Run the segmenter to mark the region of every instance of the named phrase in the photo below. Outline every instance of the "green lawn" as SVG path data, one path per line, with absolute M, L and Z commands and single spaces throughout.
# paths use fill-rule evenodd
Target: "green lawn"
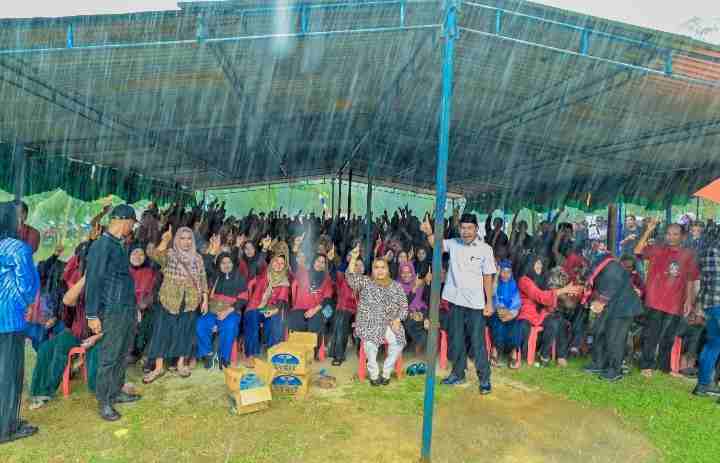
M 610 384 L 580 371 L 581 362 L 573 362 L 568 370 L 556 368 L 539 369 L 531 368 L 509 373 L 510 377 L 552 393 L 595 407 L 611 409 L 627 423 L 649 437 L 654 446 L 660 450 L 666 463 L 711 462 L 720 459 L 720 440 L 717 435 L 720 428 L 720 404 L 715 400 L 695 397 L 689 394 L 694 386 L 693 382 L 674 378 L 664 374 L 657 374 L 651 379 L 643 378 L 636 369 L 630 376 L 615 384 Z

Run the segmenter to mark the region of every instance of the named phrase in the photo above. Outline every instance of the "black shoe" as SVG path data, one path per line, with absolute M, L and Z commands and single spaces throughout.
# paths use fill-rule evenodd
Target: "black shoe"
M 214 359 L 212 355 L 209 355 L 204 357 L 204 368 L 210 370 L 208 369 L 212 369 L 213 365 L 213 361 Z
M 99 413 L 101 418 L 107 421 L 112 422 L 119 420 L 122 416 L 109 404 L 101 404 L 99 408 Z
M 599 378 L 606 381 L 611 382 L 615 382 L 621 380 L 623 377 L 622 373 L 616 371 L 612 371 L 608 370 L 599 375 Z
M 679 373 L 684 376 L 690 378 L 697 378 L 698 373 L 698 369 L 693 367 L 689 367 L 691 368 L 685 368 L 680 370 Z
M 600 368 L 595 367 L 595 366 L 591 364 L 583 368 L 583 372 L 590 374 L 599 374 L 604 373 L 604 370 Z
M 460 378 L 455 375 L 452 374 L 442 381 L 442 384 L 452 386 L 465 384 L 466 380 L 464 378 Z
M 340 360 L 335 359 L 335 360 L 332 361 L 332 366 L 341 366 L 343 362 Z
M 390 383 L 390 378 L 386 378 L 382 377 L 379 379 L 380 385 L 384 386 L 388 386 Z
M 546 359 L 544 358 L 540 358 L 540 362 L 539 363 L 541 368 L 547 368 L 550 366 L 551 362 L 552 361 L 548 358 Z
M 141 396 L 136 394 L 129 394 L 121 391 L 112 401 L 113 404 L 121 404 L 137 402 L 141 399 Z
M 481 384 L 479 387 L 479 393 L 482 395 L 486 395 L 490 394 L 492 390 L 491 383 L 487 382 L 489 383 Z
M 38 427 L 32 426 L 23 421 L 21 421 L 17 430 L 12 434 L 8 437 L 4 439 L 0 439 L 0 444 L 7 443 L 30 437 L 34 435 L 38 432 Z
M 720 397 L 720 389 L 713 385 L 702 385 L 698 384 L 693 391 L 692 394 L 696 396 L 705 397 Z
M 379 379 L 372 380 L 374 379 L 370 379 L 370 385 L 374 387 L 381 386 L 382 384 L 382 380 L 378 378 Z

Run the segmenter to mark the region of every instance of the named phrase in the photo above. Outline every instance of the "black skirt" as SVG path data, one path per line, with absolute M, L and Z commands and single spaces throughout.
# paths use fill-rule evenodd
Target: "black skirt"
M 148 358 L 155 359 L 159 358 L 170 359 L 181 357 L 190 357 L 193 353 L 193 346 L 195 342 L 197 311 L 186 312 L 182 307 L 179 314 L 175 315 L 170 313 L 162 306 L 157 306 L 156 315 L 153 326 L 153 332 L 148 351 Z

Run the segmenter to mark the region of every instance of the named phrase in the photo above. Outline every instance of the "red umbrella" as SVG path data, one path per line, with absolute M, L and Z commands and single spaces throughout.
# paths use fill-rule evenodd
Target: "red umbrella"
M 712 201 L 720 204 L 720 178 L 715 180 L 695 193 L 694 196 Z

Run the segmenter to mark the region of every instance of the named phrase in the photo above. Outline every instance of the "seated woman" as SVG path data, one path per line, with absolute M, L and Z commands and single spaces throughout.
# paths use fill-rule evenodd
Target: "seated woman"
M 356 247 L 352 251 L 349 269 L 353 271 L 347 274 L 348 285 L 359 294 L 359 301 L 355 332 L 362 342 L 367 358 L 367 366 L 370 377 L 370 382 L 372 386 L 388 385 L 393 368 L 406 343 L 402 321 L 407 318 L 408 308 L 407 298 L 399 284 L 391 279 L 388 264 L 384 259 L 376 259 L 373 263 L 371 277 L 367 277 L 359 273 L 355 273 L 356 261 L 360 254 L 360 248 Z M 377 356 L 380 345 L 388 344 L 387 356 L 383 366 L 382 377 L 377 361 Z
M 511 352 L 516 356 L 520 354 L 516 351 L 521 347 L 521 340 L 513 336 L 518 332 L 515 328 L 516 320 L 521 304 L 520 292 L 512 274 L 512 263 L 506 259 L 502 259 L 499 264 L 499 273 L 496 279 L 496 285 L 493 302 L 495 310 L 489 321 L 493 343 L 491 358 L 492 365 L 497 367 L 501 366 L 502 357 Z M 509 366 L 513 368 L 518 366 L 516 358 L 509 362 Z
M 52 256 L 37 265 L 41 286 L 34 302 L 28 307 L 25 318 L 27 322 L 25 332 L 27 337 L 31 340 L 33 349 L 37 352 L 40 346 L 51 336 L 57 335 L 64 330 L 64 326 L 60 318 L 62 306 L 61 302 L 64 292 L 62 277 L 64 269 L 64 264 L 59 258 L 64 250 L 60 244 Z
M 523 355 L 527 350 L 527 343 L 531 327 L 543 326 L 542 340 L 540 354 L 540 365 L 549 366 L 552 347 L 557 339 L 556 354 L 559 366 L 567 366 L 567 351 L 564 350 L 563 346 L 567 347 L 568 334 L 566 330 L 561 330 L 561 324 L 564 320 L 562 316 L 555 313 L 558 302 L 558 296 L 566 294 L 582 294 L 582 288 L 571 284 L 559 289 L 547 289 L 547 273 L 545 259 L 537 255 L 531 255 L 527 260 L 521 274 L 518 284 L 521 296 L 521 306 L 516 325 L 516 339 L 523 339 Z
M 427 333 L 426 329 L 430 326 L 427 317 L 428 305 L 424 302 L 425 281 L 417 277 L 413 265 L 407 262 L 399 265 L 399 275 L 397 280 L 407 298 L 409 311 L 407 319 L 402 322 L 406 333 L 415 347 L 415 353 L 419 356 L 426 345 L 427 339 Z
M 138 308 L 138 318 L 139 322 L 137 332 L 134 341 L 130 361 L 127 363 L 136 363 L 132 360 L 142 357 L 145 352 L 151 338 L 155 313 L 152 309 L 154 304 L 156 293 L 156 285 L 159 279 L 157 270 L 151 266 L 144 249 L 141 244 L 135 244 L 131 246 L 130 255 L 130 274 L 135 284 L 135 289 L 136 301 Z
M 318 334 L 318 344 L 315 349 L 315 357 L 317 361 L 322 336 L 325 332 L 324 327 L 326 322 L 332 315 L 335 303 L 333 298 L 334 290 L 334 284 L 327 271 L 327 256 L 319 254 L 314 257 L 311 269 L 305 267 L 303 259 L 299 259 L 295 278 L 293 296 L 293 306 L 288 317 L 288 323 L 290 331 L 311 332 Z
M 276 253 L 272 259 L 268 268 L 251 281 L 248 286 L 249 299 L 245 313 L 243 333 L 244 337 L 244 364 L 249 367 L 254 367 L 254 358 L 261 354 L 260 326 L 262 322 L 267 346 L 271 347 L 281 342 L 284 335 L 283 331 L 286 314 L 289 303 L 290 289 L 288 270 L 287 253 Z
M 351 323 L 357 311 L 357 293 L 348 285 L 345 272 L 351 273 L 346 269 L 342 269 L 345 270 L 336 272 L 337 300 L 336 309 L 332 321 L 332 328 L 329 356 L 333 358 L 332 366 L 340 366 L 345 361 L 347 344 L 351 331 Z M 356 268 L 352 270 L 356 273 L 362 274 L 364 270 L 364 262 L 359 256 L 355 262 Z M 352 257 L 349 253 L 347 259 L 348 266 Z
M 67 263 L 63 276 L 63 280 L 69 289 L 64 295 L 62 302 L 65 306 L 66 316 L 64 317 L 70 327 L 64 330 L 41 345 L 38 351 L 36 362 L 33 372 L 30 390 L 31 401 L 30 408 L 35 409 L 42 407 L 52 399 L 61 383 L 70 350 L 81 345 L 86 350 L 85 361 L 88 374 L 88 389 L 93 393 L 95 389 L 95 373 L 97 369 L 97 350 L 93 348 L 102 335 L 92 335 L 87 325 L 84 308 L 84 290 L 85 280 L 84 276 L 85 258 L 89 243 L 82 243 L 76 250 L 74 255 Z
M 198 308 L 204 315 L 208 310 L 208 293 L 206 272 L 202 256 L 196 250 L 194 234 L 190 228 L 181 227 L 173 239 L 172 228 L 165 232 L 160 244 L 149 256 L 161 266 L 164 277 L 160 292 L 160 307 L 158 307 L 152 338 L 149 346 L 148 357 L 155 359 L 155 369 L 144 376 L 143 381 L 147 385 L 164 375 L 164 360 L 177 359 L 177 373 L 182 379 L 191 376 L 191 371 L 186 362 L 192 356 L 197 314 Z M 167 249 L 172 241 L 172 249 Z
M 220 369 L 228 367 L 231 361 L 232 346 L 239 334 L 242 312 L 247 304 L 248 297 L 246 280 L 234 266 L 231 254 L 227 253 L 220 253 L 216 259 L 216 268 L 210 279 L 211 290 L 208 313 L 202 315 L 198 320 L 196 328 L 198 357 L 204 359 L 204 365 L 206 369 L 212 368 L 214 357 L 213 353 L 212 338 L 214 330 L 217 329 L 219 340 L 219 353 Z

